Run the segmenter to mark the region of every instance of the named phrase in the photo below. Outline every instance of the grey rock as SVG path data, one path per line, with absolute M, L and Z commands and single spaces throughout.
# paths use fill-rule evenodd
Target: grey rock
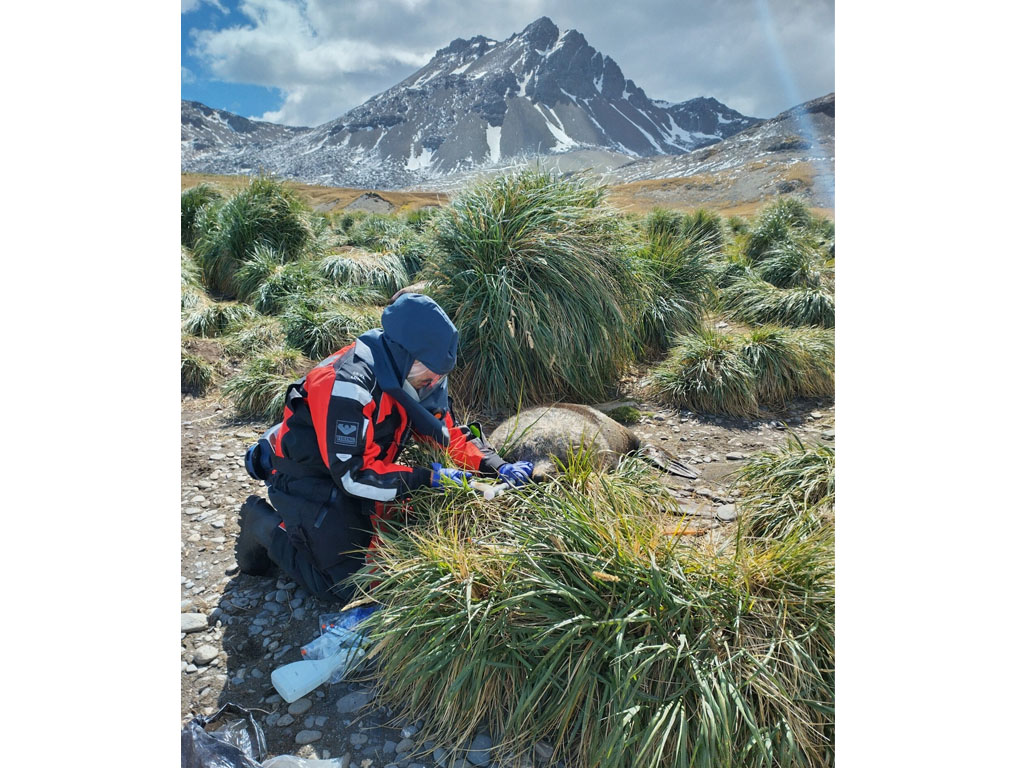
M 554 747 L 545 742 L 541 741 L 534 745 L 534 754 L 538 762 L 545 764 L 551 761 L 554 751 Z
M 490 751 L 492 747 L 492 741 L 489 735 L 485 734 L 477 734 L 471 743 L 466 759 L 475 766 L 484 766 L 489 764 L 490 760 Z
M 213 645 L 205 644 L 195 650 L 193 661 L 197 666 L 204 666 L 215 660 L 219 654 L 219 649 Z
M 368 738 L 365 734 L 359 733 L 352 733 L 349 738 L 350 743 L 355 747 L 360 747 L 367 743 Z
M 285 714 L 280 716 L 276 724 L 279 727 L 286 727 L 294 723 L 296 718 L 289 714 Z
M 202 631 L 208 628 L 208 618 L 204 614 L 198 613 L 183 613 L 181 616 L 181 631 L 187 633 Z
M 745 454 L 738 452 L 733 452 L 726 454 L 726 459 L 731 461 L 742 460 L 746 458 Z
M 736 519 L 737 513 L 736 508 L 734 504 L 726 504 L 718 507 L 717 506 L 716 513 L 717 518 L 724 521 L 731 521 Z
M 419 726 L 416 724 L 411 724 L 404 727 L 401 732 L 403 739 L 409 739 L 416 734 L 419 730 Z
M 322 728 L 328 721 L 328 716 L 318 716 L 314 718 L 314 725 L 318 728 Z
M 822 430 L 821 435 L 822 439 L 827 440 L 833 441 L 835 438 L 835 429 L 829 429 L 827 430 Z
M 396 743 L 392 740 L 386 740 L 383 746 L 383 752 L 386 754 L 390 754 L 396 752 Z
M 288 706 L 287 710 L 290 715 L 297 716 L 303 715 L 312 708 L 312 700 L 305 698 L 300 698 Z
M 415 743 L 412 739 L 408 738 L 403 738 L 403 740 L 398 743 L 395 748 L 396 753 L 401 754 L 409 751 L 413 749 L 415 745 Z
M 357 691 L 349 694 L 339 699 L 336 706 L 338 713 L 343 714 L 353 713 L 361 709 L 375 697 L 371 691 Z
M 450 752 L 440 747 L 436 747 L 433 751 L 432 756 L 435 761 L 438 765 L 444 765 L 450 756 Z
M 301 745 L 309 744 L 319 740 L 322 736 L 321 732 L 317 730 L 303 730 L 296 734 L 295 740 L 296 744 Z

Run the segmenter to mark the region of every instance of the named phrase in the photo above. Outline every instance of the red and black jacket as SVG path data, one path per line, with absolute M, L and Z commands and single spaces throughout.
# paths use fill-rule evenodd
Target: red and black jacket
M 357 340 L 320 363 L 301 380 L 291 385 L 287 391 L 284 421 L 272 441 L 275 453 L 274 469 L 286 475 L 330 477 L 347 495 L 367 500 L 387 502 L 430 483 L 431 469 L 395 463 L 410 438 L 435 444 L 433 440 L 419 435 L 412 427 L 404 407 L 379 386 L 371 366 L 372 354 Z M 504 461 L 482 438 L 475 437 L 468 426 L 455 426 L 450 410 L 436 415 L 443 420 L 449 432 L 448 456 L 461 468 L 494 477 Z

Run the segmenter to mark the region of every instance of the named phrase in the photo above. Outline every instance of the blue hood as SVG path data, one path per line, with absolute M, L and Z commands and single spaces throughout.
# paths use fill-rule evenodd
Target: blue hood
M 425 436 L 431 437 L 444 446 L 448 446 L 448 433 L 442 420 L 435 417 L 434 413 L 448 411 L 447 381 L 438 387 L 421 403 L 410 396 L 401 386 L 416 359 L 436 373 L 447 374 L 455 367 L 459 334 L 453 323 L 437 303 L 425 295 L 405 294 L 385 309 L 382 315 L 382 329 L 370 330 L 359 337 L 372 352 L 374 373 L 382 389 L 401 403 L 408 413 L 415 429 Z

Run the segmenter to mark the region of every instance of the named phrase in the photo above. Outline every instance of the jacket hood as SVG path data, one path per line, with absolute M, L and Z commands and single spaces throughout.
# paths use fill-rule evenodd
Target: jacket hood
M 435 373 L 448 374 L 455 368 L 459 334 L 453 323 L 441 307 L 430 298 L 421 294 L 411 293 L 401 296 L 383 311 L 381 320 L 385 341 L 398 368 L 400 380 L 407 376 L 414 360 L 419 360 Z

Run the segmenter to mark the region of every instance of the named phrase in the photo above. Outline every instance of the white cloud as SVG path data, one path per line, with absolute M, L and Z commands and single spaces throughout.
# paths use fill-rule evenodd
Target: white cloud
M 217 79 L 280 89 L 286 96 L 281 108 L 260 118 L 293 125 L 316 125 L 334 118 L 393 83 L 394 70 L 411 71 L 427 63 L 434 52 L 347 36 L 344 29 L 335 29 L 324 23 L 323 13 L 308 14 L 307 7 L 288 0 L 243 0 L 238 9 L 251 21 L 250 25 L 217 30 L 193 31 L 194 53 Z M 378 73 L 381 77 L 368 80 L 365 75 Z M 416 5 L 426 0 L 403 0 Z
M 652 97 L 680 101 L 698 96 L 712 96 L 745 114 L 766 117 L 834 89 L 834 0 L 647 0 L 643 3 L 623 3 L 619 0 L 475 0 L 345 0 L 240 0 L 239 10 L 248 23 L 223 29 L 192 30 L 193 52 L 214 78 L 277 89 L 284 95 L 283 105 L 263 118 L 293 125 L 316 125 L 335 118 L 410 75 L 456 37 L 468 38 L 480 34 L 502 41 L 544 14 L 562 29 L 575 28 L 600 52 L 614 58 L 625 74 Z M 771 45 L 759 7 L 769 6 L 777 43 Z M 214 3 L 220 0 L 184 0 L 182 4 Z
M 230 12 L 221 4 L 220 0 L 181 0 L 181 13 L 185 14 L 198 9 L 202 3 L 206 3 L 213 6 L 226 15 Z
M 191 70 L 184 66 L 181 66 L 181 81 L 184 83 L 193 83 L 196 79 L 194 74 Z

